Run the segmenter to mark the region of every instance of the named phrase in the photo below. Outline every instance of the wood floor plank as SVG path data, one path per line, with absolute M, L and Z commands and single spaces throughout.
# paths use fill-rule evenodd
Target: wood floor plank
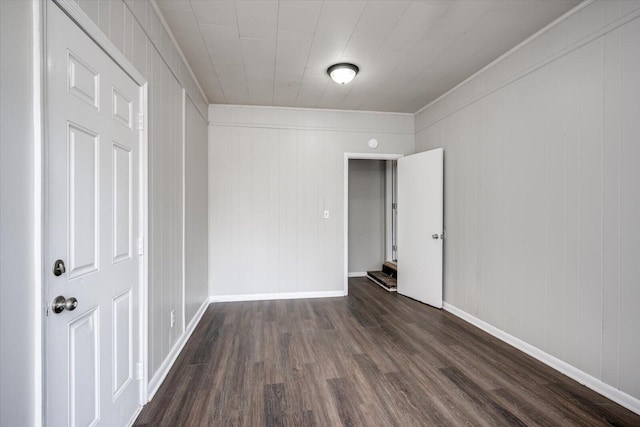
M 526 425 L 531 425 L 551 427 L 561 424 L 569 424 L 566 422 L 561 422 L 561 420 L 566 420 L 563 415 L 551 408 L 540 404 L 540 402 L 534 399 L 529 395 L 525 398 L 522 396 L 514 393 L 513 389 L 497 389 L 488 393 L 498 402 L 521 419 Z
M 398 425 L 403 416 L 398 413 L 399 409 L 390 403 L 397 397 L 392 394 L 383 373 L 366 354 L 353 355 L 357 363 L 359 369 L 355 372 L 359 372 L 364 381 L 357 381 L 362 385 L 361 390 L 367 397 L 366 401 L 380 407 L 385 419 L 389 420 L 390 425 Z M 357 373 L 354 377 L 358 378 Z
M 476 409 L 486 417 L 487 423 L 491 425 L 520 426 L 526 426 L 521 420 L 507 409 L 491 398 L 491 396 L 474 383 L 468 378 L 458 369 L 453 366 L 448 368 L 441 368 L 440 371 L 459 389 L 473 402 Z
M 335 378 L 333 379 L 328 379 L 327 382 L 330 391 L 333 398 L 333 403 L 337 409 L 339 417 L 343 425 L 349 427 L 364 426 L 363 422 L 364 418 L 360 412 L 359 407 L 360 402 L 359 397 L 355 388 L 350 386 L 349 381 L 344 378 Z
M 264 387 L 264 416 L 265 424 L 269 426 L 286 426 L 286 409 L 285 388 L 283 383 L 279 383 L 277 384 L 266 384 Z
M 405 297 L 385 291 L 365 278 L 351 278 L 349 282 L 349 296 L 345 298 L 219 303 L 210 306 L 152 401 L 144 407 L 134 426 L 385 426 L 518 425 L 541 426 L 588 425 L 640 426 L 640 417 L 447 312 L 435 309 Z

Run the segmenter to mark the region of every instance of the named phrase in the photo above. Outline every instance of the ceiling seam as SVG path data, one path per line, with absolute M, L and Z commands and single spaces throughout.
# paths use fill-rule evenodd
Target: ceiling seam
M 425 33 L 414 45 L 407 53 L 405 57 L 411 54 L 419 44 L 429 36 L 433 30 L 440 22 L 450 9 L 448 8 L 443 10 L 443 12 L 439 15 L 437 19 L 429 29 Z M 395 102 L 398 96 L 393 96 L 390 101 Z M 400 66 L 399 63 L 389 75 L 393 75 L 393 72 Z M 388 105 L 392 103 L 390 102 Z
M 275 40 L 275 46 L 273 66 L 273 76 L 272 89 L 271 104 L 274 105 L 276 86 L 276 71 L 278 52 L 278 35 L 279 29 L 280 7 L 280 0 L 278 0 L 277 5 L 276 21 Z
M 314 44 L 314 42 L 321 16 L 324 9 L 325 1 L 323 1 L 320 11 L 317 18 L 316 23 L 311 40 L 311 42 L 307 56 L 305 62 L 305 64 L 302 76 L 294 102 L 294 105 L 298 106 L 297 105 L 300 92 L 308 66 L 309 59 L 311 55 L 311 51 Z
M 375 54 L 377 55 L 380 51 L 380 49 L 389 38 L 393 31 L 397 26 L 397 25 L 400 20 L 405 14 L 410 5 L 415 1 L 413 0 L 409 0 L 406 5 L 395 21 L 389 32 L 386 36 L 381 42 L 377 49 Z M 364 101 L 361 101 L 357 108 L 361 108 Z M 346 95 L 348 96 L 350 92 L 351 91 Z
M 242 42 L 242 38 L 240 31 L 238 12 L 235 1 L 233 1 L 234 10 L 235 14 L 237 32 L 238 36 L 238 40 L 240 44 L 240 48 L 242 59 L 242 65 L 243 73 L 245 81 L 245 86 L 247 97 L 247 104 L 249 101 L 249 88 L 247 74 L 247 69 L 246 65 L 245 60 L 244 50 Z
M 213 70 L 214 75 L 224 99 L 225 103 L 229 102 L 225 93 L 223 85 L 222 85 L 214 65 L 212 57 L 201 29 L 201 24 L 198 19 L 192 4 L 191 0 L 189 0 L 189 4 L 191 11 L 196 19 L 197 27 L 202 41 L 211 65 Z M 213 103 L 213 100 L 209 101 Z
M 479 16 L 477 18 L 466 30 L 462 32 L 443 49 L 437 57 L 435 57 L 431 64 L 426 67 L 418 75 L 418 82 L 422 76 L 436 64 L 438 63 L 440 58 L 459 40 L 485 16 L 491 12 L 497 4 L 497 0 L 494 0 L 492 6 Z M 412 106 L 414 101 L 418 99 L 418 96 L 414 96 L 411 102 Z

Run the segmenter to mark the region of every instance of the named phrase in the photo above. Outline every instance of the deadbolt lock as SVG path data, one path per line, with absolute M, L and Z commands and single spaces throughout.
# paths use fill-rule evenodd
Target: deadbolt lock
M 53 272 L 54 276 L 59 276 L 65 273 L 66 272 L 66 268 L 63 260 L 59 259 L 54 262 L 53 268 Z

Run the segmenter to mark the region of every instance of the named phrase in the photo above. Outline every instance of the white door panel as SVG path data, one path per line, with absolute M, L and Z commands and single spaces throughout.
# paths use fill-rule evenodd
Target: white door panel
M 99 150 L 100 146 L 98 130 L 98 125 L 94 127 L 95 131 L 73 123 L 68 123 L 67 130 L 68 164 L 69 226 L 69 277 L 73 278 L 96 271 L 98 267 L 98 255 L 100 236 L 98 218 L 100 178 L 98 174 L 99 170 Z
M 398 293 L 428 304 L 438 308 L 442 308 L 443 206 L 443 149 L 439 148 L 425 152 L 403 157 L 398 160 L 398 252 Z
M 48 306 L 46 325 L 46 426 L 126 425 L 140 405 L 140 382 L 135 376 L 135 365 L 139 360 L 140 258 L 134 251 L 139 234 L 140 154 L 140 132 L 131 124 L 140 107 L 140 87 L 53 3 L 47 3 L 47 129 L 45 225 L 46 230 L 45 249 L 47 299 L 50 303 L 58 296 L 77 298 L 77 308 L 56 313 Z M 58 258 L 64 261 L 67 270 L 56 277 L 50 268 Z
M 68 353 L 69 361 L 69 421 L 68 425 L 81 426 L 95 425 L 100 420 L 100 404 L 99 400 L 100 386 L 99 312 L 97 307 L 77 317 L 69 323 Z M 47 425 L 56 425 L 57 421 L 48 417 Z

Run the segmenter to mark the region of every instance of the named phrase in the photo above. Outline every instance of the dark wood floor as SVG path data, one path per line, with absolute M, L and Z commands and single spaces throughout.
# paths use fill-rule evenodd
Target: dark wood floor
M 229 303 L 211 305 L 154 399 L 144 408 L 135 425 L 198 426 L 336 426 L 525 425 L 630 425 L 640 426 L 640 417 L 446 312 L 429 307 L 407 298 L 385 291 L 365 278 L 350 279 L 350 295 L 346 298 Z

